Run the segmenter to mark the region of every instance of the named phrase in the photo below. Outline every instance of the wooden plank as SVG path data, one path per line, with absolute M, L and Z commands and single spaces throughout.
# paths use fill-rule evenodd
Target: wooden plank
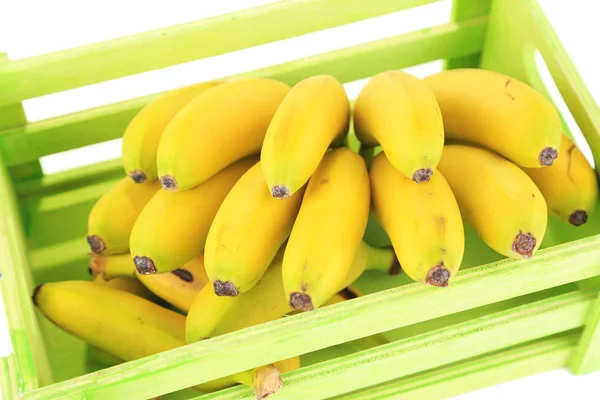
M 577 347 L 569 364 L 571 370 L 574 374 L 581 375 L 595 371 L 600 370 L 600 295 L 589 310 L 585 321 L 585 325 L 581 339 Z
M 67 399 L 81 399 L 117 398 L 121 393 L 132 393 L 134 398 L 145 398 L 175 391 L 237 372 L 363 337 L 549 288 L 600 274 L 600 235 L 541 251 L 531 260 L 506 260 L 461 271 L 449 288 L 441 289 L 416 283 L 362 297 L 307 313 L 303 313 L 189 345 L 150 357 L 130 362 L 65 382 L 43 388 L 29 394 L 24 398 L 37 399 L 58 391 Z M 541 319 L 530 329 L 511 329 L 511 335 L 541 334 L 542 329 L 564 329 L 568 326 L 581 326 L 587 310 L 577 311 L 578 305 L 570 305 L 564 315 L 559 310 L 560 318 Z M 425 357 L 421 366 L 428 366 L 431 360 Z M 507 318 L 520 324 L 520 318 Z M 491 341 L 506 339 L 493 337 Z M 460 336 L 450 335 L 459 341 Z
M 43 55 L 15 61 L 0 67 L 0 106 L 44 95 L 183 63 L 289 38 L 337 26 L 355 22 L 432 2 L 437 0 L 371 0 L 367 2 L 360 0 L 295 0 L 279 2 L 197 21 Z
M 326 73 L 334 75 L 342 82 L 348 82 L 364 78 L 388 69 L 398 69 L 446 57 L 468 55 L 479 51 L 482 47 L 486 23 L 485 17 L 456 24 L 447 24 L 355 46 L 241 74 L 231 78 L 241 78 L 255 76 L 271 77 L 292 84 L 312 75 Z M 131 119 L 147 102 L 152 97 L 146 97 L 30 124 L 24 127 L 8 131 L 0 136 L 0 148 L 5 150 L 7 165 L 17 165 L 48 155 L 121 137 L 124 130 Z

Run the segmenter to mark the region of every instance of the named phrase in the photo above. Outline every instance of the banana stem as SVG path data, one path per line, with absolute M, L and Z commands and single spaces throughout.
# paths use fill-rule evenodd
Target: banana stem
M 359 154 L 362 156 L 365 161 L 367 165 L 367 167 L 370 167 L 373 157 L 374 157 L 375 149 L 374 147 L 368 147 L 363 144 L 361 144 L 359 148 Z
M 380 248 L 376 248 L 368 245 L 368 263 L 366 269 L 369 270 L 380 270 L 385 272 L 391 275 L 395 275 L 399 274 L 401 270 L 400 265 L 397 259 L 394 251 L 392 247 Z

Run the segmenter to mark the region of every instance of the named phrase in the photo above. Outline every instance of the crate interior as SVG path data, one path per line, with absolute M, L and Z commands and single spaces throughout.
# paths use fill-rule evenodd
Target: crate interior
M 0 132 L 0 146 L 14 183 L 27 249 L 29 267 L 33 285 L 45 282 L 72 279 L 90 279 L 87 271 L 88 249 L 85 239 L 88 213 L 95 202 L 123 173 L 119 160 L 108 161 L 50 175 L 43 175 L 39 167 L 39 157 L 110 140 L 119 137 L 130 119 L 149 99 L 142 98 L 6 129 Z M 488 1 L 487 5 L 464 20 L 334 51 L 243 74 L 241 76 L 270 76 L 292 84 L 307 76 L 320 73 L 332 74 L 345 83 L 356 81 L 388 69 L 398 69 L 441 59 L 451 59 L 449 67 L 479 66 L 482 59 L 486 60 L 485 68 L 503 70 L 503 61 L 481 52 L 498 50 L 499 44 L 486 43 Z M 104 367 L 101 362 L 88 354 L 89 350 L 85 343 L 61 331 L 37 313 L 37 319 L 52 373 L 41 378 L 41 385 L 67 380 Z M 574 293 L 589 287 L 590 281 L 581 284 L 571 283 L 486 306 L 386 332 L 388 340 L 400 340 L 534 302 Z M 600 233 L 600 213 L 594 213 L 585 225 L 577 228 L 551 217 L 542 248 L 547 248 Z M 505 258 L 486 246 L 469 227 L 465 225 L 466 247 L 461 271 Z M 365 273 L 355 285 L 367 294 L 414 283 L 404 275 L 393 277 L 372 271 Z M 303 355 L 304 366 L 353 352 L 352 345 L 341 345 Z M 364 239 L 376 246 L 390 245 L 386 235 L 371 219 Z M 392 1 L 377 1 L 373 9 L 392 11 Z M 506 9 L 499 5 L 492 17 L 501 20 Z M 349 141 L 350 148 L 358 148 L 352 132 Z M 411 1 L 396 9 L 428 2 Z M 536 86 L 539 82 L 531 82 L 530 76 L 520 76 L 516 76 Z M 98 79 L 110 79 L 109 71 Z M 54 85 L 49 83 L 49 91 L 56 91 Z M 0 85 L 5 82 L 0 69 Z M 36 69 L 23 63 L 25 70 Z M 170 63 L 184 62 L 176 57 Z M 0 94 L 0 107 L 5 99 Z M 74 78 L 90 80 L 82 75 Z

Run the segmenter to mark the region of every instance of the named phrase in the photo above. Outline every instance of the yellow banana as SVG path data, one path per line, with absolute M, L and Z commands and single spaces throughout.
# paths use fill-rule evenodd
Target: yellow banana
M 230 191 L 218 211 L 209 231 L 205 246 L 206 271 L 217 295 L 234 296 L 247 291 L 255 285 L 271 263 L 278 250 L 289 236 L 301 203 L 304 188 L 299 189 L 292 197 L 283 201 L 272 197 L 266 184 L 259 161 L 243 175 Z
M 190 343 L 209 338 L 280 318 L 284 315 L 294 311 L 290 306 L 284 290 L 282 278 L 282 264 L 285 245 L 279 251 L 271 265 L 256 285 L 250 290 L 235 297 L 217 296 L 209 286 L 205 286 L 196 297 L 187 317 L 186 326 L 186 341 Z M 350 270 L 348 274 L 334 291 L 334 295 L 352 282 L 367 269 L 374 269 L 393 272 L 397 271 L 397 262 L 392 248 L 382 249 L 376 249 L 361 241 L 358 252 L 354 256 Z M 344 248 L 338 251 L 346 251 Z
M 338 291 L 344 279 L 350 270 L 354 256 L 358 249 L 365 230 L 368 218 L 370 198 L 369 178 L 364 160 L 357 154 L 346 148 L 339 148 L 326 154 L 309 181 L 301 206 L 287 245 L 283 262 L 283 279 L 286 295 L 292 308 L 307 311 L 319 307 Z
M 92 252 L 105 255 L 122 253 L 128 251 L 130 234 L 136 219 L 146 204 L 159 189 L 160 185 L 157 181 L 143 184 L 135 184 L 129 177 L 124 177 L 99 199 L 90 212 L 88 219 L 88 233 L 87 240 Z
M 550 213 L 561 220 L 567 221 L 575 226 L 579 226 L 587 222 L 588 217 L 594 210 L 598 200 L 598 181 L 595 173 L 579 149 L 564 133 L 561 144 L 561 153 L 552 166 L 547 168 L 523 169 L 539 188 L 545 199 Z
M 289 90 L 289 86 L 276 80 L 260 78 L 253 78 L 221 84 L 208 90 L 187 104 L 172 120 L 165 129 L 160 141 L 157 156 L 158 173 L 163 187 L 171 191 L 185 191 L 202 183 L 230 164 L 249 155 L 259 153 L 268 126 L 282 100 Z
M 148 104 L 131 120 L 123 135 L 122 156 L 125 172 L 137 183 L 156 180 L 158 176 L 157 169 L 157 150 L 162 133 L 168 124 L 173 118 L 186 104 L 205 91 L 221 83 L 221 80 L 196 84 L 169 91 Z
M 376 219 L 390 237 L 400 264 L 410 278 L 434 286 L 446 287 L 459 268 L 464 254 L 464 230 L 458 205 L 450 187 L 444 176 L 436 170 L 428 183 L 417 184 L 396 170 L 383 152 L 373 159 L 370 170 L 370 177 L 373 209 Z
M 303 187 L 318 166 L 321 159 L 331 144 L 341 145 L 348 131 L 350 110 L 348 98 L 343 87 L 334 77 L 327 75 L 309 77 L 295 85 L 289 92 L 277 110 L 267 131 L 261 153 L 262 168 L 273 197 L 287 198 Z
M 524 83 L 502 74 L 482 69 L 455 69 L 435 74 L 424 79 L 435 95 L 442 113 L 446 139 L 453 139 L 475 143 L 495 151 L 521 167 L 536 168 L 551 165 L 558 154 L 561 138 L 561 122 L 558 113 L 554 107 L 543 95 Z
M 105 351 L 124 360 L 132 360 L 165 351 L 181 345 L 185 326 L 185 317 L 175 312 L 163 308 L 149 301 L 118 289 L 88 281 L 63 281 L 65 282 L 47 283 L 36 287 L 33 296 L 33 300 L 43 314 L 54 323 L 72 334 Z
M 441 113 L 435 97 L 426 84 L 421 80 L 403 71 L 387 71 L 372 77 L 356 99 L 354 111 L 354 128 L 357 137 L 364 146 L 373 147 L 380 144 L 392 165 L 405 176 L 418 183 L 425 182 L 429 180 L 441 157 L 444 143 L 444 128 Z
M 127 292 L 150 301 L 157 300 L 156 296 L 150 291 L 138 280 L 132 277 L 117 277 L 107 280 L 101 275 L 96 275 L 92 280 L 92 282 L 102 285 L 104 285 Z
M 118 277 L 135 277 L 135 265 L 133 262 L 129 253 L 108 256 L 91 253 L 89 267 L 90 273 L 95 277 L 99 275 L 103 277 L 104 280 L 111 280 Z
M 131 252 L 138 273 L 143 275 L 168 272 L 180 267 L 203 251 L 208 231 L 220 205 L 230 189 L 243 174 L 248 169 L 257 161 L 257 157 L 247 157 L 227 167 L 209 180 L 189 191 L 174 193 L 164 190 L 159 191 L 148 203 L 137 220 L 131 234 L 130 244 Z
M 461 145 L 446 145 L 438 168 L 448 182 L 456 198 L 463 220 L 472 227 L 486 244 L 499 253 L 512 258 L 528 258 L 533 256 L 541 244 L 546 230 L 547 220 L 547 206 L 542 194 L 530 178 L 516 165 L 500 156 L 483 148 Z

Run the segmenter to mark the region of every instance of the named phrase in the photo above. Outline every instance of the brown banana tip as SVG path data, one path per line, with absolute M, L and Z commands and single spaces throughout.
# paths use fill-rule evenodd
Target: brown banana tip
M 133 260 L 137 270 L 140 275 L 145 275 L 156 274 L 157 270 L 151 258 L 144 256 L 134 256 Z
M 178 187 L 177 181 L 174 177 L 170 176 L 166 175 L 168 176 L 164 176 L 160 177 L 160 181 L 162 186 L 165 190 L 172 191 L 177 191 Z
M 576 210 L 570 215 L 568 220 L 571 224 L 575 226 L 579 226 L 586 223 L 588 218 L 588 215 L 586 211 L 582 210 Z
M 425 168 L 427 169 L 420 169 L 416 171 L 415 172 L 412 177 L 412 180 L 417 183 L 423 183 L 428 182 L 433 174 L 433 171 L 429 168 Z
M 99 236 L 95 235 L 89 235 L 91 236 L 87 236 L 87 241 L 89 245 L 92 252 L 96 253 L 100 253 L 106 249 L 106 246 L 104 242 Z
M 313 306 L 311 297 L 304 293 L 297 292 L 293 292 L 290 296 L 289 304 L 292 309 L 297 310 L 306 311 L 310 311 L 314 310 L 314 306 Z
M 217 296 L 225 296 L 234 297 L 239 295 L 239 292 L 235 286 L 230 282 L 224 282 L 219 280 L 215 280 L 217 281 L 214 281 L 213 286 L 214 291 Z
M 194 280 L 193 276 L 191 272 L 185 269 L 181 268 L 171 271 L 171 273 L 179 278 L 184 281 L 190 283 Z
M 139 184 L 143 183 L 147 181 L 147 177 L 146 176 L 142 171 L 138 170 L 135 170 L 128 173 L 128 176 L 132 178 L 132 179 L 135 183 Z
M 443 267 L 443 262 L 441 264 L 431 268 L 428 272 L 426 279 L 426 283 L 433 286 L 442 287 L 447 287 L 449 282 L 450 276 L 450 271 Z
M 338 294 L 346 300 L 350 300 L 359 297 L 358 294 L 353 291 L 348 287 L 347 287 L 338 292 Z
M 389 269 L 388 272 L 389 275 L 399 275 L 402 271 L 401 265 L 397 257 L 395 255 L 392 264 Z
M 289 188 L 285 186 L 276 185 L 271 188 L 271 193 L 274 198 L 282 199 L 289 198 L 290 196 L 290 192 Z
M 539 164 L 542 166 L 551 166 L 553 165 L 553 161 L 557 158 L 558 154 L 558 150 L 548 147 L 543 149 L 540 153 L 539 158 Z
M 39 293 L 41 289 L 44 284 L 40 284 L 35 287 L 32 294 L 32 300 L 35 305 L 38 306 L 38 304 L 36 298 Z
M 536 238 L 530 233 L 523 233 L 521 230 L 516 236 L 513 242 L 512 250 L 521 255 L 527 258 L 532 257 L 534 249 L 537 243 Z
M 283 382 L 280 377 L 280 373 L 278 368 L 272 364 L 267 367 L 260 370 L 256 375 L 254 379 L 254 386 L 253 390 L 257 400 L 261 400 L 266 398 L 276 393 L 283 386 Z

